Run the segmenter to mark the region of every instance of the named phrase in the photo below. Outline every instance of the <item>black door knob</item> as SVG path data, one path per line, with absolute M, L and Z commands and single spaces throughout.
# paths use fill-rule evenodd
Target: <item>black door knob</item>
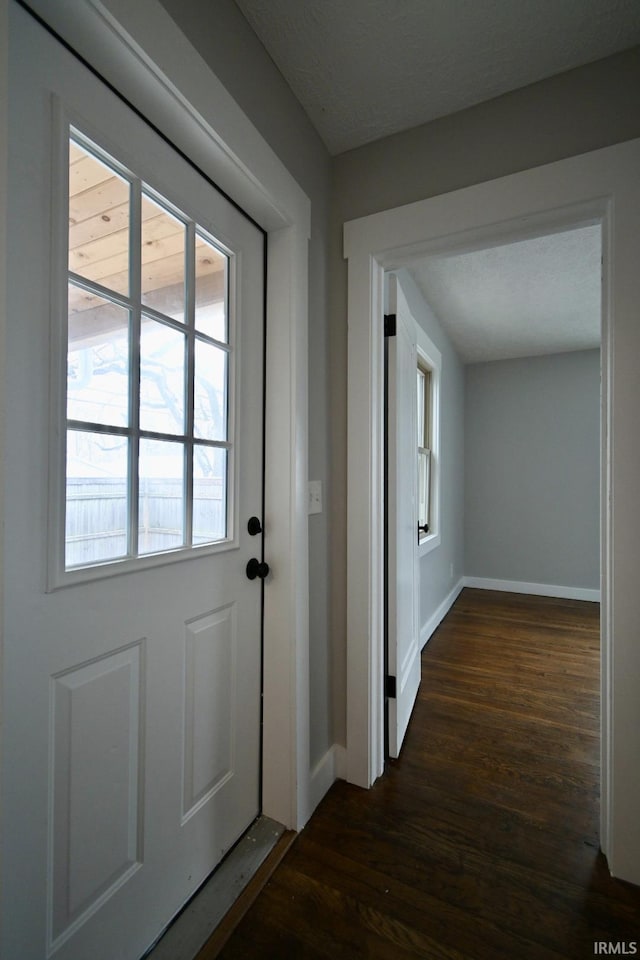
M 269 574 L 269 565 L 265 562 L 261 562 L 255 558 L 251 558 L 247 564 L 246 573 L 248 579 L 253 580 L 257 578 L 263 579 Z
M 248 533 L 252 536 L 259 535 L 262 531 L 261 524 L 259 518 L 253 515 L 249 520 L 247 525 Z

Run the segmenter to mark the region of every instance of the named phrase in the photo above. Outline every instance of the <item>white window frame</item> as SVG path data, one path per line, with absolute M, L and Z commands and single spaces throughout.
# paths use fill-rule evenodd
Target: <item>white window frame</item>
M 440 422 L 440 403 L 442 358 L 441 353 L 421 326 L 416 321 L 416 331 L 418 366 L 426 369 L 430 374 L 430 389 L 429 412 L 430 418 L 429 433 L 431 441 L 430 454 L 430 480 L 429 533 L 419 535 L 418 550 L 418 559 L 422 558 L 441 544 L 440 501 L 440 437 L 441 433 Z
M 172 197 L 165 183 L 159 188 L 145 177 L 144 162 L 132 162 L 116 145 L 109 143 L 87 119 L 75 115 L 56 99 L 53 105 L 53 144 L 52 182 L 56 185 L 52 215 L 52 251 L 51 274 L 52 297 L 51 330 L 51 420 L 47 592 L 74 585 L 239 548 L 238 501 L 239 478 L 234 455 L 238 442 L 235 410 L 238 355 L 236 349 L 237 255 L 220 239 L 211 237 L 205 228 L 196 223 L 195 231 L 211 241 L 229 258 L 227 280 L 227 344 L 220 344 L 228 352 L 227 385 L 227 457 L 227 537 L 208 543 L 183 545 L 155 553 L 130 555 L 94 562 L 86 565 L 66 567 L 66 473 L 68 304 L 68 281 L 85 286 L 86 280 L 68 269 L 69 139 L 74 139 L 138 188 L 131 192 L 132 215 L 140 204 L 140 188 L 154 199 L 159 199 L 171 214 L 196 221 L 196 211 L 183 209 L 185 201 Z M 106 289 L 103 293 L 133 313 L 141 311 L 153 319 L 155 310 L 135 304 L 139 293 L 133 288 L 127 298 Z M 148 434 L 135 421 L 124 431 L 100 425 L 96 432 L 126 434 L 136 455 L 140 439 Z M 132 523 L 134 509 L 129 481 L 128 529 Z M 161 437 L 189 445 L 195 439 L 191 436 Z M 130 373 L 137 369 L 136 357 L 130 357 Z M 100 285 L 91 283 L 91 289 L 102 295 Z M 184 334 L 194 335 L 185 319 Z M 191 499 L 186 497 L 185 510 L 192 509 Z M 129 471 L 133 470 L 130 451 Z

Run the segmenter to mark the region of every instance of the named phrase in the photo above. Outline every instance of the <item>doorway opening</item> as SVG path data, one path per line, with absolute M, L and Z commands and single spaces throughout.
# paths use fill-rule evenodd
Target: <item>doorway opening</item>
M 402 623 L 393 606 L 394 586 L 403 593 L 404 608 L 412 606 L 406 592 L 415 583 L 421 649 L 464 586 L 594 601 L 600 597 L 600 453 L 601 225 L 597 223 L 524 239 L 513 237 L 506 244 L 459 250 L 438 249 L 384 276 L 399 310 L 395 325 L 385 322 L 385 356 L 401 349 L 388 331 L 407 323 L 438 352 L 438 397 L 442 378 L 443 401 L 435 405 L 435 427 L 429 424 L 429 434 L 442 435 L 442 453 L 429 451 L 431 478 L 443 492 L 434 515 L 440 549 L 426 555 L 427 538 L 420 528 L 420 484 L 425 410 L 431 410 L 420 394 L 422 368 L 418 357 L 417 379 L 385 377 L 391 411 L 404 398 L 404 423 L 396 424 L 387 417 L 388 431 L 405 433 L 404 453 L 397 463 L 386 463 L 385 510 L 399 512 L 398 528 L 419 533 L 404 543 L 402 559 L 391 550 L 385 609 L 385 724 L 389 699 L 388 642 L 395 665 L 394 642 L 402 648 Z M 390 679 L 398 689 L 390 699 L 392 708 L 406 699 L 404 671 Z M 418 573 L 411 582 L 405 567 L 412 549 Z M 396 476 L 407 488 L 396 503 Z M 385 523 L 388 539 L 395 531 Z
M 386 459 L 385 512 L 394 516 L 394 524 L 385 523 L 385 559 L 398 557 L 399 530 L 419 528 L 417 538 L 404 540 L 401 551 L 406 560 L 414 550 L 417 624 L 422 649 L 463 585 L 517 593 L 600 600 L 599 540 L 600 455 L 601 226 L 596 224 L 466 252 L 439 251 L 385 276 L 394 304 L 409 310 L 407 321 L 421 337 L 438 342 L 438 396 L 442 378 L 445 404 L 426 402 L 420 393 L 422 368 L 418 357 L 417 379 L 389 377 L 387 357 L 401 351 L 401 341 L 392 337 L 402 318 L 385 318 L 386 443 L 395 430 L 405 435 L 403 454 L 396 467 Z M 429 450 L 430 472 L 443 493 L 433 517 L 441 549 L 427 556 L 420 521 L 421 438 L 443 433 L 443 455 Z M 412 606 L 406 594 L 412 583 L 400 566 L 392 571 L 398 582 L 388 583 L 389 567 L 385 571 L 385 641 L 392 654 L 403 623 L 390 600 L 402 589 L 405 607 Z M 405 700 L 404 681 L 393 668 L 399 659 L 385 654 L 386 671 L 397 691 L 385 680 L 385 734 L 388 740 L 388 709 Z M 406 393 L 404 423 L 390 422 L 388 414 Z M 425 410 L 437 420 L 425 431 Z M 397 482 L 408 488 L 398 500 Z
M 601 561 L 601 844 L 614 877 L 640 883 L 640 843 L 633 812 L 640 801 L 640 783 L 636 776 L 640 734 L 637 693 L 631 678 L 637 676 L 637 621 L 640 611 L 635 572 L 640 562 L 640 544 L 630 533 L 637 508 L 633 492 L 640 482 L 640 463 L 635 419 L 640 393 L 634 361 L 638 347 L 637 303 L 640 299 L 640 278 L 637 271 L 637 211 L 640 205 L 640 191 L 633 171 L 640 159 L 640 141 L 634 140 L 349 222 L 344 229 L 349 291 L 348 367 L 347 616 L 347 774 L 349 781 L 367 787 L 383 770 L 382 667 L 382 514 L 383 510 L 382 431 L 383 338 L 382 328 L 384 273 L 439 249 L 472 249 L 526 235 L 532 238 L 582 225 L 602 224 L 603 264 L 602 284 Z

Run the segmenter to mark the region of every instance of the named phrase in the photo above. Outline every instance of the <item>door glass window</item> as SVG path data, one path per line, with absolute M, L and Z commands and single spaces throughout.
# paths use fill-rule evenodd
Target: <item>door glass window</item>
M 142 316 L 140 333 L 140 425 L 143 430 L 178 435 L 185 433 L 185 381 L 186 339 L 185 334 L 159 321 Z
M 207 439 L 213 441 L 223 441 L 227 439 L 227 352 L 219 347 L 211 344 L 198 337 L 195 346 L 195 379 L 194 392 L 195 396 L 194 425 L 195 435 L 200 439 Z
M 129 426 L 129 389 L 130 375 L 129 342 L 130 312 L 126 308 L 97 296 L 83 297 L 86 291 L 69 283 L 69 298 L 67 356 L 67 417 L 72 420 L 122 427 Z
M 73 428 L 67 436 L 66 519 L 66 562 L 69 567 L 81 566 L 127 556 L 127 519 L 129 440 L 126 436 L 105 432 L 96 433 Z
M 195 326 L 198 331 L 220 341 L 227 342 L 227 312 L 226 308 L 227 296 L 227 258 L 202 236 L 197 235 L 195 249 Z
M 229 316 L 229 256 L 201 226 L 74 128 L 69 137 L 69 199 L 67 327 L 65 567 L 69 569 L 225 541 L 231 537 L 229 482 L 233 453 L 229 416 L 234 358 Z
M 142 200 L 141 254 L 141 283 L 143 303 L 168 316 L 180 321 L 185 320 L 185 293 L 186 287 L 185 264 L 186 243 L 184 222 L 171 214 L 159 204 L 143 193 Z
M 131 183 L 109 164 L 100 159 L 79 142 L 71 140 L 69 151 L 69 270 L 77 275 L 111 290 L 125 295 L 129 293 L 129 251 L 131 218 Z

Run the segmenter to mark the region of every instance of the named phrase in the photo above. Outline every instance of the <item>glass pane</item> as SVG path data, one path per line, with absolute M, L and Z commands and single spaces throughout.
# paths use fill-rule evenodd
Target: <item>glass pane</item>
M 431 408 L 431 396 L 432 384 L 431 379 L 432 375 L 430 371 L 424 370 L 424 407 L 423 420 L 424 438 L 421 445 L 425 447 L 430 447 L 432 440 L 432 428 L 431 419 L 432 415 Z
M 219 541 L 227 537 L 227 450 L 194 445 L 193 483 L 193 544 Z
M 138 550 L 140 554 L 156 553 L 183 545 L 184 513 L 184 448 L 180 443 L 141 439 L 139 453 L 139 541 Z
M 227 440 L 227 353 L 219 348 L 196 339 L 195 346 L 194 422 L 194 435 L 198 438 L 221 441 Z
M 66 529 L 66 567 L 84 565 L 122 557 L 127 554 L 127 483 L 128 439 L 120 436 L 69 430 L 67 434 Z
M 144 430 L 175 434 L 184 434 L 185 360 L 185 335 L 161 323 L 142 317 L 140 347 L 140 427 Z
M 419 368 L 417 374 L 417 446 L 424 446 L 425 436 L 425 426 L 424 422 L 425 406 L 425 373 Z
M 226 342 L 228 337 L 227 326 L 226 291 L 228 258 L 202 237 L 197 234 L 195 252 L 196 285 L 195 298 L 195 325 L 197 330 L 215 339 Z
M 74 141 L 70 141 L 69 166 L 69 269 L 89 280 L 97 282 L 112 290 L 126 295 L 129 291 L 129 248 L 130 184 L 107 165 Z
M 142 274 L 141 278 L 143 303 L 166 315 L 183 322 L 185 314 L 185 225 L 146 195 L 142 196 Z
M 418 452 L 418 525 L 423 526 L 430 523 L 430 512 L 429 508 L 430 504 L 430 451 L 422 449 Z
M 67 418 L 109 425 L 128 426 L 129 362 L 129 311 L 96 296 L 91 296 L 91 306 L 83 310 L 82 289 L 69 284 L 69 297 L 67 387 Z

